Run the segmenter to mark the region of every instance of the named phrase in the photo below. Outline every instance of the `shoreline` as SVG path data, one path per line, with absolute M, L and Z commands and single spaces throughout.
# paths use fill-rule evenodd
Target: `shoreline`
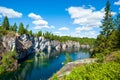
M 93 63 L 97 60 L 94 58 L 89 58 L 85 59 L 82 59 L 71 62 L 68 63 L 63 66 L 60 70 L 55 73 L 55 76 L 56 74 L 58 78 L 60 78 L 64 76 L 65 75 L 69 75 L 73 68 L 78 67 L 76 66 L 81 66 L 85 64 Z M 52 78 L 53 76 L 48 79 L 48 80 L 52 80 Z

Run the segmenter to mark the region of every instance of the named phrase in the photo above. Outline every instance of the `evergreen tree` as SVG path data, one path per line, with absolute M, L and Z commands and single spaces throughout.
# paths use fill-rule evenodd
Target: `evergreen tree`
M 24 34 L 25 33 L 25 29 L 23 24 L 22 21 L 19 25 L 18 33 L 20 34 Z
M 29 30 L 28 32 L 29 25 L 26 25 L 26 26 L 24 34 L 29 34 Z
M 38 32 L 37 36 L 40 37 L 38 36 L 42 36 L 42 31 L 38 31 Z
M 29 33 L 29 35 L 32 35 L 32 30 L 30 30 Z
M 115 21 L 115 23 L 117 30 L 117 35 L 116 33 L 117 37 L 117 47 L 119 47 L 120 49 L 120 14 L 119 12 Z
M 17 26 L 15 22 L 12 28 L 13 31 L 17 32 Z
M 10 28 L 9 22 L 7 17 L 6 15 L 3 21 L 2 26 L 5 30 L 9 30 Z
M 105 16 L 103 20 L 102 21 L 102 27 L 101 25 L 102 31 L 100 32 L 100 36 L 99 34 L 96 41 L 96 45 L 95 52 L 98 53 L 104 52 L 105 53 L 109 53 L 109 52 L 114 46 L 115 45 L 114 40 L 116 36 L 115 35 L 115 30 L 112 16 L 110 8 L 110 4 L 109 1 L 107 1 L 105 9 Z

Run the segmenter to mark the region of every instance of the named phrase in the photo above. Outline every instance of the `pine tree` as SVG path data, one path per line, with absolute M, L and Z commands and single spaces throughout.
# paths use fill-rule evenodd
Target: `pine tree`
M 37 36 L 39 36 L 37 37 L 42 36 L 42 31 L 38 31 Z
M 13 31 L 17 32 L 17 26 L 15 22 L 12 28 Z
M 9 30 L 10 28 L 9 22 L 7 17 L 6 15 L 3 21 L 2 26 L 5 30 Z
M 105 9 L 105 16 L 103 20 L 102 21 L 102 26 L 99 26 L 102 28 L 102 32 L 101 30 L 100 35 L 98 35 L 96 42 L 95 54 L 96 53 L 100 53 L 104 52 L 106 54 L 107 52 L 108 54 L 110 50 L 114 47 L 115 44 L 114 41 L 115 36 L 116 38 L 115 34 L 115 30 L 112 16 L 110 8 L 110 4 L 109 1 L 107 1 Z
M 117 35 L 116 33 L 117 37 L 117 47 L 120 48 L 120 14 L 119 12 L 115 21 L 115 23 L 117 30 Z
M 23 23 L 20 23 L 19 26 L 18 33 L 20 34 L 24 34 L 25 33 L 25 29 Z
M 30 30 L 29 33 L 29 35 L 32 35 L 32 30 Z

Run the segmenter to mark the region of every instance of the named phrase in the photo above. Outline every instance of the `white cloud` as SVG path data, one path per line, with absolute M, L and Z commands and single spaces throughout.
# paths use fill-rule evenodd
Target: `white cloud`
M 32 13 L 31 13 L 27 16 L 29 17 L 36 20 L 41 19 L 43 18 L 39 15 Z
M 65 27 L 62 27 L 57 30 L 65 31 L 69 31 L 69 28 Z
M 28 13 L 28 17 L 33 18 L 31 19 L 35 19 L 31 22 L 36 26 L 33 28 L 38 30 L 43 28 L 52 29 L 56 27 L 52 26 L 49 26 L 47 21 L 42 18 L 41 16 L 34 13 L 30 13 L 29 15 Z
M 104 13 L 104 8 L 103 8 L 100 10 L 99 11 L 95 9 L 96 8 L 91 5 L 89 5 L 86 7 L 85 5 L 81 7 L 69 7 L 67 10 L 73 20 L 73 24 L 76 24 L 80 26 L 79 28 L 78 26 L 75 30 L 75 33 L 80 35 L 78 36 L 81 37 L 89 35 L 88 37 L 91 36 L 91 37 L 95 37 L 98 35 L 93 33 L 96 33 L 96 31 L 93 32 L 94 28 L 100 28 L 98 27 L 102 25 L 101 20 L 103 19 L 105 12 Z M 117 13 L 113 12 L 111 13 L 114 15 Z M 92 29 L 92 33 L 91 31 Z
M 53 29 L 54 27 L 53 26 L 43 25 L 44 26 L 40 25 L 42 26 L 38 25 L 39 26 L 36 26 L 33 28 L 38 30 L 44 28 Z
M 44 20 L 40 19 L 42 20 L 36 20 L 32 22 L 33 24 L 38 25 L 48 25 L 48 22 Z
M 68 11 L 72 19 L 74 19 L 73 24 L 77 24 L 83 26 L 97 27 L 101 25 L 101 20 L 103 19 L 104 13 L 102 10 L 98 11 L 93 11 L 96 9 L 90 5 L 90 8 L 80 7 L 72 7 L 68 8 Z
M 9 18 L 18 18 L 22 17 L 22 13 L 16 11 L 10 8 L 8 8 L 0 6 L 0 14 L 3 16 L 7 16 Z
M 75 33 L 80 33 L 82 31 L 88 31 L 93 29 L 90 27 L 78 27 L 76 28 L 75 29 Z
M 72 33 L 72 35 L 70 36 L 77 37 L 81 37 L 81 38 L 85 37 L 92 38 L 96 38 L 98 34 L 96 31 L 90 30 L 91 31 L 87 31 L 76 33 Z
M 114 5 L 120 5 L 120 0 L 116 1 L 118 2 L 114 2 Z

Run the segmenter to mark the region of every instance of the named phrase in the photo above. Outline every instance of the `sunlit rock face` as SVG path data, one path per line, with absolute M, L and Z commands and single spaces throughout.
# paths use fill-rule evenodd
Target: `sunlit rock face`
M 88 45 L 80 45 L 79 42 L 73 41 L 69 41 L 69 40 L 66 42 L 62 42 L 55 40 L 51 40 L 43 38 L 45 37 L 39 36 L 41 37 L 36 37 L 24 34 L 22 35 L 15 35 L 7 34 L 6 36 L 2 36 L 2 37 L 0 41 L 1 46 L 2 46 L 0 50 L 0 54 L 5 51 L 12 51 L 16 49 L 17 52 L 19 56 L 18 55 L 18 59 L 22 59 L 33 53 L 45 52 L 49 54 L 46 54 L 50 56 L 55 55 L 56 52 L 65 51 L 73 51 L 71 50 L 75 51 L 80 49 L 78 48 L 85 48 L 89 49 L 91 47 Z M 0 58 L 1 60 L 1 56 Z
M 32 36 L 26 35 L 25 34 L 18 36 L 16 39 L 16 51 L 17 51 L 19 55 L 19 59 L 25 58 L 26 56 L 30 55 L 30 54 L 35 52 L 34 49 L 34 44 L 33 46 L 34 41 L 34 37 Z
M 63 51 L 69 50 L 67 49 L 69 48 L 80 48 L 80 46 L 79 42 L 71 41 L 63 42 L 65 43 L 56 40 L 52 40 L 46 39 L 45 38 L 41 36 L 39 37 L 35 37 L 24 34 L 22 35 L 20 35 L 20 36 L 16 38 L 16 49 L 19 54 L 19 58 L 21 59 L 26 57 L 28 55 L 32 53 L 41 52 L 45 52 L 49 53 L 50 56 L 54 54 L 50 54 L 54 51 L 52 50 L 59 52 L 62 50 Z
M 6 49 L 8 51 L 13 51 L 15 47 L 15 41 L 16 37 L 14 36 L 12 36 L 9 34 L 2 36 L 2 44 L 5 50 Z
M 78 50 L 80 48 L 90 48 L 90 46 L 88 45 L 80 45 L 79 42 L 71 41 L 68 40 L 67 42 L 62 42 L 55 40 L 51 40 L 43 38 L 45 37 L 39 36 L 41 37 L 36 37 L 24 34 L 22 35 L 12 35 L 12 36 L 9 34 L 5 36 L 2 36 L 0 45 L 3 46 L 0 50 L 4 50 L 4 49 L 8 51 L 12 51 L 16 49 L 16 50 L 19 55 L 19 59 L 22 59 L 29 55 L 33 53 L 40 52 L 44 52 L 49 53 L 50 56 L 55 54 L 51 54 L 54 52 L 67 51 L 69 50 L 70 51 L 74 49 L 76 50 L 76 49 Z M 0 51 L 0 52 L 4 52 L 2 51 Z
M 86 49 L 90 49 L 90 46 L 86 44 L 87 45 L 80 45 L 81 48 Z

